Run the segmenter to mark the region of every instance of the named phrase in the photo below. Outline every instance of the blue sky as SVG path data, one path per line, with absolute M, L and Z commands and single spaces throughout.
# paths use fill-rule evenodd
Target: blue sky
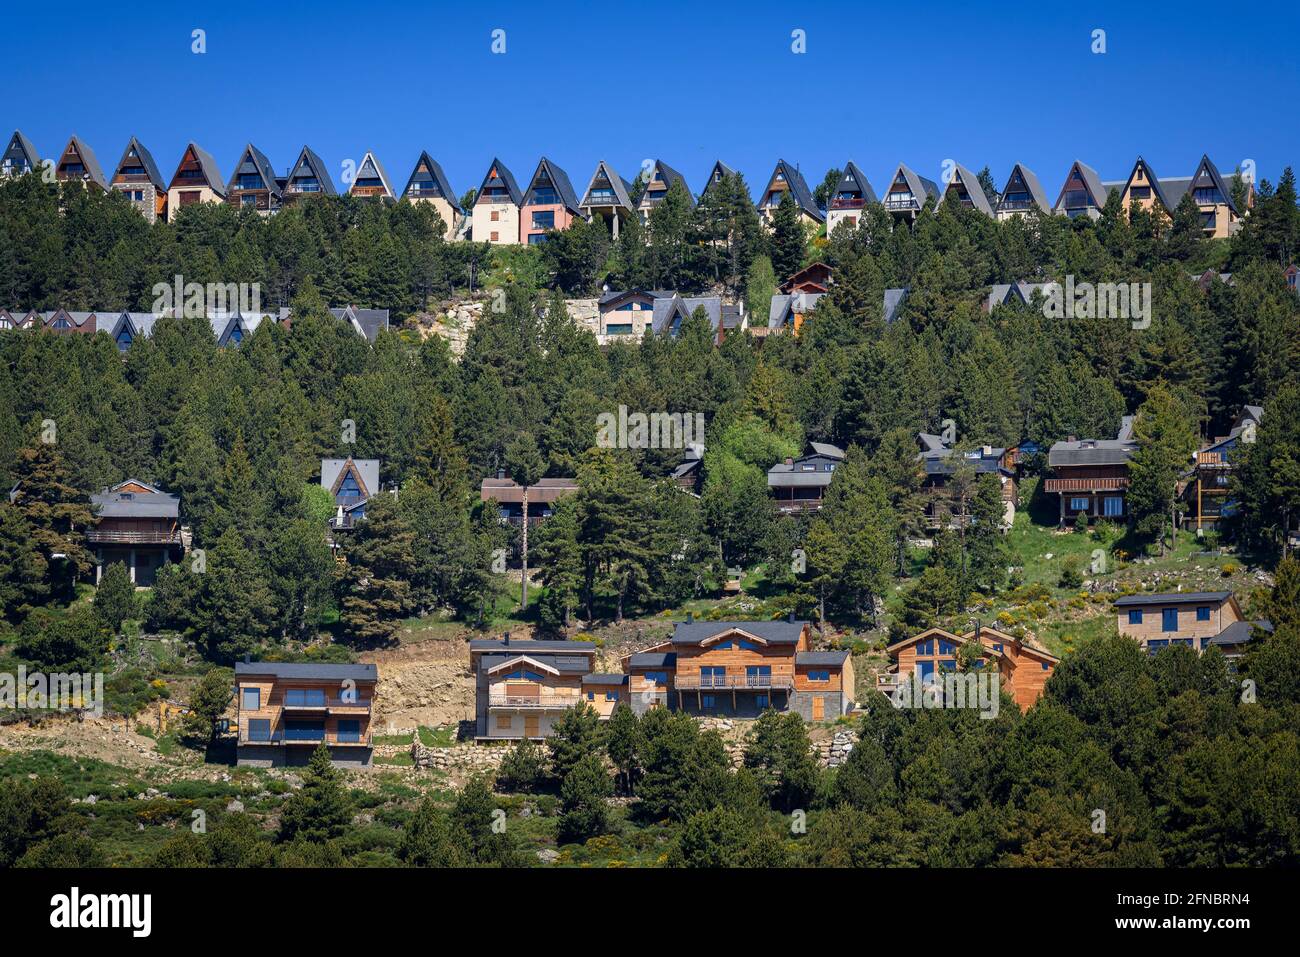
M 148 147 L 168 179 L 190 138 L 211 152 L 227 177 L 245 142 L 253 141 L 282 173 L 306 142 L 325 158 L 339 184 L 344 163 L 374 149 L 400 190 L 422 148 L 441 162 L 457 194 L 478 185 L 495 155 L 524 183 L 543 154 L 564 167 L 580 193 L 599 159 L 607 159 L 630 181 L 647 157 L 661 158 L 684 174 L 697 193 L 716 157 L 743 172 L 755 193 L 780 157 L 798 165 L 813 186 L 829 168 L 853 158 L 879 190 L 900 160 L 935 181 L 949 158 L 976 170 L 988 164 L 1000 186 L 1017 160 L 1035 170 L 1053 199 L 1072 159 L 1087 161 L 1106 179 L 1123 179 L 1140 153 L 1161 176 L 1190 175 L 1203 151 L 1226 173 L 1247 158 L 1271 182 L 1286 164 L 1300 164 L 1300 137 L 1291 104 L 1300 84 L 1292 16 L 1284 5 L 1066 3 L 1011 5 L 812 2 L 499 3 L 297 2 L 232 4 L 136 2 L 118 7 L 69 1 L 56 4 L 23 3 L 6 9 L 11 71 L 0 101 L 0 129 L 22 128 L 43 156 L 55 154 L 74 131 L 90 144 L 108 172 L 133 133 Z M 206 54 L 191 53 L 194 29 L 206 30 Z M 505 30 L 505 54 L 490 51 L 495 29 Z M 794 30 L 805 30 L 806 53 L 792 53 Z M 1095 29 L 1105 30 L 1106 53 L 1092 53 Z

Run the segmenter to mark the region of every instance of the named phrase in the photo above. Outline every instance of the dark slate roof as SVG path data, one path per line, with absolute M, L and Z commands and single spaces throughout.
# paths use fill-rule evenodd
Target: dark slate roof
M 1195 603 L 1220 602 L 1232 597 L 1232 591 L 1218 591 L 1216 592 L 1184 592 L 1149 594 L 1138 594 L 1122 597 L 1115 600 L 1114 605 L 1119 607 L 1137 605 Z
M 97 518 L 178 518 L 179 498 L 138 480 L 129 479 L 125 482 L 91 495 L 91 502 Z M 123 496 L 127 494 L 119 490 L 127 483 L 139 484 L 153 491 L 142 493 L 130 493 L 130 499 Z
M 582 676 L 582 684 L 586 685 L 590 684 L 595 685 L 621 685 L 627 682 L 627 675 L 620 673 L 592 673 Z
M 377 681 L 377 665 L 370 664 L 293 663 L 275 662 L 242 662 L 236 662 L 234 671 L 235 675 L 271 675 L 278 678 L 304 680 L 339 681 L 351 679 L 357 681 Z
M 204 175 L 206 185 L 219 195 L 225 196 L 225 182 L 213 157 L 192 141 L 187 146 L 186 151 L 193 150 L 195 156 Z M 185 160 L 183 151 L 181 163 Z M 175 180 L 175 174 L 173 174 L 173 183 Z
M 579 202 L 566 172 L 552 161 L 544 157 L 540 161 L 525 193 L 525 199 L 531 191 L 539 175 L 543 169 L 547 170 L 551 181 L 557 189 L 562 203 L 569 211 L 580 215 L 582 211 Z
M 1209 644 L 1224 646 L 1240 645 L 1250 642 L 1253 638 L 1254 629 L 1258 628 L 1270 634 L 1275 630 L 1272 623 L 1266 620 L 1257 620 L 1253 621 L 1242 621 L 1234 622 L 1213 638 L 1209 639 Z
M 325 195 L 338 195 L 333 180 L 325 163 L 309 146 L 305 144 L 287 179 L 292 180 L 302 166 L 306 166 L 321 185 L 321 193 Z
M 474 639 L 470 641 L 470 652 L 507 651 L 528 654 L 535 652 L 565 652 L 574 654 L 595 653 L 595 644 L 591 642 L 556 640 L 534 640 L 530 639 L 512 640 L 507 643 L 501 639 Z
M 506 187 L 512 203 L 517 206 L 522 204 L 522 195 L 511 171 L 497 159 L 493 159 L 475 197 L 481 196 L 484 188 L 488 185 L 491 172 L 495 169 L 502 184 Z
M 899 314 L 900 310 L 910 291 L 910 287 L 886 289 L 883 296 L 883 317 L 886 324 L 892 324 Z
M 104 189 L 108 190 L 108 183 L 93 150 L 77 136 L 73 135 L 70 139 L 70 145 L 74 145 L 91 180 Z
M 703 308 L 709 320 L 712 330 L 716 333 L 722 320 L 722 302 L 720 296 L 704 297 L 682 297 L 674 294 L 667 298 L 656 298 L 653 303 L 652 320 L 652 330 L 657 336 L 671 332 L 674 317 L 680 317 L 683 321 L 693 315 L 697 308 Z
M 642 652 L 630 656 L 628 660 L 629 667 L 638 668 L 650 668 L 673 667 L 676 661 L 676 652 Z
M 776 621 L 698 621 L 677 623 L 671 640 L 674 645 L 696 646 L 713 637 L 737 629 L 742 630 L 772 644 L 797 644 L 807 621 Z
M 591 190 L 603 172 L 605 177 L 614 193 L 616 204 L 631 211 L 632 205 L 629 194 L 629 184 L 610 167 L 605 161 L 601 160 L 593 174 L 584 193 L 584 203 L 589 198 Z
M 792 197 L 804 212 L 820 222 L 825 220 L 825 215 L 816 204 L 810 191 L 800 171 L 783 159 L 779 159 L 777 164 L 769 181 L 769 187 L 778 172 L 782 172 Z
M 236 164 L 227 187 L 228 192 L 235 189 L 246 160 L 251 159 L 255 169 L 261 177 L 265 186 L 273 196 L 280 198 L 282 192 L 269 159 L 251 143 L 247 143 L 245 148 Z
M 960 179 L 960 183 L 966 190 L 975 208 L 989 216 L 993 216 L 994 212 L 985 193 L 977 175 L 960 164 L 954 164 L 954 177 Z M 940 204 L 947 193 L 946 187 L 940 197 Z M 952 185 L 951 180 L 947 186 Z
M 654 162 L 660 173 L 660 177 L 667 186 L 671 186 L 674 182 L 680 182 L 683 186 L 687 186 L 686 181 L 683 175 L 659 159 Z M 687 187 L 688 196 L 690 194 L 689 187 Z
M 598 300 L 598 305 L 606 305 L 612 302 L 629 297 L 643 296 L 652 300 L 661 299 L 670 299 L 676 295 L 675 291 L 669 290 L 656 290 L 629 289 L 625 290 L 608 290 L 602 293 Z
M 39 164 L 40 159 L 34 146 L 28 138 L 19 130 L 15 130 L 10 142 L 11 145 L 16 140 L 19 147 L 25 155 L 32 168 L 36 169 Z
M 842 666 L 850 656 L 850 651 L 845 650 L 841 651 L 821 651 L 801 652 L 796 654 L 795 659 L 796 665 L 815 666 L 828 666 L 835 667 Z
M 868 202 L 878 202 L 878 198 L 866 176 L 856 165 L 853 161 L 848 161 L 845 165 L 843 174 L 839 183 L 836 188 L 836 193 L 849 191 L 854 192 L 859 192 L 864 200 Z
M 699 195 L 702 198 L 714 183 L 714 174 L 720 172 L 724 178 L 735 175 L 735 171 L 719 160 L 715 162 L 714 166 L 710 170 L 709 177 Z
M 1126 464 L 1138 446 L 1132 437 L 1134 416 L 1123 416 L 1116 440 L 1089 439 L 1074 441 L 1063 441 L 1054 443 L 1049 450 L 1048 466 L 1113 465 Z
M 133 146 L 149 179 L 156 189 L 165 191 L 167 187 L 149 150 L 143 146 L 136 137 L 132 135 L 114 172 L 115 177 L 118 170 L 124 165 Z
M 1051 205 L 1037 177 L 1034 172 L 1018 162 L 1013 167 L 1003 191 L 1003 199 L 1018 170 L 1024 183 L 1030 194 L 1032 202 L 1045 212 L 1051 212 Z M 999 208 L 1004 200 L 999 198 Z
M 1098 208 L 1104 206 L 1108 195 L 1108 190 L 1095 170 L 1080 161 L 1075 161 L 1071 168 L 1071 172 L 1077 167 L 1081 177 L 1093 201 L 1094 206 Z M 1058 198 L 1058 204 L 1064 200 L 1064 184 L 1061 194 Z M 1069 181 L 1070 176 L 1068 172 L 1065 183 Z
M 496 667 L 521 658 L 526 657 L 554 669 L 563 674 L 573 674 L 582 675 L 588 673 L 591 665 L 591 658 L 581 654 L 571 654 L 543 653 L 512 647 L 508 652 L 487 654 L 483 655 L 479 662 L 480 671 L 489 671 Z
M 1139 168 L 1145 169 L 1147 179 L 1154 194 L 1166 211 L 1172 212 L 1174 206 L 1170 205 L 1170 200 L 1162 182 L 1149 163 L 1139 156 L 1136 160 L 1132 169 L 1121 190 L 1122 193 L 1128 191 Z M 1181 191 L 1185 193 L 1186 183 Z M 1179 191 L 1179 199 L 1183 194 Z
M 413 168 L 402 195 L 408 195 L 421 161 L 426 164 L 431 175 L 446 200 L 455 208 L 459 208 L 459 199 L 452 190 L 444 172 L 439 163 L 430 157 L 427 151 L 423 151 Z
M 986 453 L 983 446 L 955 456 L 952 448 L 941 446 L 936 449 L 928 449 L 917 456 L 923 463 L 926 475 L 952 475 L 962 461 L 973 462 L 976 474 L 988 474 L 999 473 L 1010 476 L 1014 473 L 1000 465 L 1005 448 L 989 448 Z M 927 440 L 922 438 L 923 443 Z
M 396 197 L 391 181 L 382 163 L 373 151 L 368 150 L 365 154 L 361 163 L 357 168 L 357 175 L 366 167 L 368 159 L 389 196 Z M 356 178 L 349 187 L 349 193 L 356 182 Z
M 1203 168 L 1215 183 L 1226 203 L 1234 213 L 1239 212 L 1236 208 L 1229 187 L 1216 166 L 1207 155 L 1203 155 L 1192 178 L 1194 182 Z
M 913 196 L 917 209 L 921 208 L 928 196 L 938 197 L 940 193 L 938 186 L 931 180 L 921 176 L 904 164 L 899 164 L 889 181 L 891 188 L 901 173 Z
M 337 318 L 345 319 L 352 323 L 369 341 L 373 342 L 380 331 L 389 328 L 389 309 L 362 309 L 349 306 L 332 308 L 328 311 Z

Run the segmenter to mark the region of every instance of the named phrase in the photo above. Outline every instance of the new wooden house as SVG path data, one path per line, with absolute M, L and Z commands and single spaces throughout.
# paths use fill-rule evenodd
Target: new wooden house
M 104 192 L 108 191 L 109 185 L 93 151 L 84 141 L 75 135 L 69 140 L 55 166 L 55 177 L 58 182 L 72 182 L 99 189 Z
M 380 463 L 378 459 L 366 459 L 356 460 L 349 456 L 344 459 L 330 458 L 321 460 L 320 486 L 330 492 L 334 502 L 335 513 L 328 522 L 332 530 L 346 530 L 355 527 L 356 523 L 364 519 L 366 503 L 380 491 L 379 477 Z
M 822 262 L 814 262 L 789 276 L 781 284 L 778 291 L 785 294 L 804 293 L 818 294 L 828 292 L 833 282 L 833 268 Z
M 567 229 L 576 217 L 582 216 L 583 212 L 566 172 L 544 156 L 540 161 L 525 191 L 520 213 L 520 243 L 528 245 L 534 245 L 545 241 L 547 232 Z
M 768 486 L 781 513 L 789 513 L 820 510 L 835 469 L 845 456 L 844 451 L 828 443 L 810 442 L 806 453 L 798 458 L 788 458 L 767 471 Z
M 1051 475 L 1043 482 L 1044 493 L 1059 495 L 1059 521 L 1062 526 L 1082 511 L 1091 523 L 1099 519 L 1120 522 L 1127 517 L 1126 496 L 1129 484 L 1128 469 L 1130 458 L 1138 446 L 1132 435 L 1133 416 L 1126 416 L 1115 440 L 1071 439 L 1053 444 L 1049 452 L 1048 463 Z
M 378 676 L 375 664 L 342 664 L 255 662 L 246 659 L 235 664 L 237 723 L 237 764 L 266 767 L 306 765 L 319 744 L 325 743 L 335 766 L 368 767 L 372 762 L 371 722 Z
M 786 332 L 798 336 L 804 321 L 827 293 L 796 292 L 789 294 L 774 294 L 770 301 L 767 327 L 761 330 L 762 336 Z
M 953 203 L 965 209 L 973 209 L 991 218 L 996 214 L 976 174 L 960 164 L 954 164 L 950 177 L 939 197 L 936 209 L 946 203 Z
M 683 452 L 682 460 L 674 469 L 670 476 L 673 482 L 681 489 L 698 495 L 702 488 L 704 476 L 703 461 L 705 447 L 702 442 L 694 442 L 687 445 Z
M 128 143 L 114 173 L 110 186 L 115 191 L 122 192 L 150 223 L 166 219 L 167 201 L 167 186 L 150 152 L 133 136 Z
M 479 639 L 470 641 L 470 667 L 475 679 L 476 741 L 533 739 L 538 740 L 549 736 L 555 723 L 568 709 L 587 701 L 606 717 L 618 702 L 605 700 L 607 690 L 621 695 L 621 687 L 610 681 L 597 681 L 584 688 L 584 679 L 593 674 L 595 646 L 592 642 L 569 641 L 513 640 L 507 634 L 501 639 Z M 600 674 L 597 679 L 614 677 Z
M 777 208 L 787 192 L 798 207 L 800 221 L 808 227 L 816 227 L 825 223 L 825 215 L 818 207 L 799 169 L 782 159 L 777 163 L 762 194 L 758 206 L 760 217 L 766 225 L 771 226 Z
M 91 496 L 91 503 L 96 517 L 95 524 L 86 530 L 87 542 L 95 554 L 95 580 L 98 584 L 107 565 L 116 562 L 125 563 L 132 582 L 139 586 L 153 586 L 158 569 L 182 556 L 183 546 L 179 517 L 179 497 L 163 491 L 157 486 L 134 479 L 128 479 Z
M 847 161 L 840 180 L 829 203 L 826 215 L 826 227 L 828 236 L 841 224 L 847 224 L 848 229 L 854 229 L 863 215 L 867 204 L 880 202 L 865 174 L 859 169 L 853 161 Z
M 441 167 L 426 151 L 422 151 L 403 191 L 403 198 L 415 203 L 427 203 L 437 211 L 447 228 L 443 237 L 449 241 L 459 235 L 465 216 L 459 201 Z
M 1274 626 L 1266 620 L 1249 621 L 1231 591 L 1212 592 L 1181 592 L 1124 596 L 1114 602 L 1119 634 L 1135 639 L 1149 654 L 1172 645 L 1185 645 L 1199 652 L 1214 645 L 1228 657 L 1235 658 L 1243 654 L 1256 628 L 1270 633 Z
M 651 212 L 664 200 L 673 183 L 680 183 L 685 191 L 687 196 L 691 195 L 684 178 L 680 173 L 660 160 L 656 160 L 649 170 L 649 175 L 637 207 L 642 224 L 648 226 Z
M 226 184 L 214 159 L 194 142 L 189 142 L 168 186 L 167 209 L 168 221 L 174 221 L 182 208 L 201 202 L 225 202 Z
M 392 200 L 397 198 L 390 181 L 382 165 L 372 151 L 367 151 L 356 171 L 348 190 L 348 195 L 363 198 L 374 198 Z
M 284 203 L 293 202 L 300 198 L 319 195 L 336 196 L 337 192 L 331 175 L 324 161 L 309 146 L 304 145 L 295 163 L 289 170 L 282 193 Z
M 1232 516 L 1235 508 L 1230 497 L 1231 479 L 1241 445 L 1254 443 L 1263 410 L 1260 406 L 1246 405 L 1234 421 L 1227 435 L 1217 437 L 1195 452 L 1192 468 L 1183 475 L 1184 488 L 1183 496 L 1189 507 L 1182 520 L 1188 528 L 1215 528 L 1222 519 Z
M 495 503 L 498 507 L 501 521 L 513 525 L 522 525 L 524 521 L 523 488 L 505 475 L 504 470 L 499 470 L 496 477 L 482 479 L 480 492 L 482 501 Z M 555 478 L 544 478 L 528 488 L 528 506 L 527 519 L 530 527 L 536 526 L 551 516 L 556 501 L 563 496 L 576 491 L 578 487 L 576 479 L 565 477 Z
M 967 449 L 956 449 L 941 436 L 928 433 L 918 433 L 920 449 L 917 457 L 924 471 L 921 492 L 925 502 L 924 511 L 927 527 L 933 529 L 958 527 L 970 521 L 970 506 L 975 494 L 975 480 L 984 475 L 996 476 L 1000 484 L 1004 511 L 1002 522 L 1003 528 L 1010 528 L 1014 520 L 1016 500 L 1016 474 L 1012 451 L 1005 448 L 983 445 Z M 970 480 L 966 484 L 954 480 L 964 475 Z M 963 490 L 967 497 L 965 506 L 959 498 Z
M 278 211 L 283 201 L 282 187 L 268 158 L 252 144 L 247 143 L 236 164 L 226 190 L 226 201 L 242 209 L 250 209 L 266 216 Z
M 614 239 L 618 238 L 621 226 L 634 214 L 630 193 L 632 186 L 616 173 L 610 165 L 602 160 L 591 177 L 580 204 L 584 217 L 594 223 L 598 218 L 606 227 Z
M 37 170 L 40 165 L 40 159 L 35 148 L 21 131 L 15 130 L 0 159 L 0 179 L 19 175 Z
M 894 172 L 890 180 L 890 185 L 883 199 L 884 208 L 898 221 L 913 222 L 919 215 L 929 198 L 938 198 L 939 192 L 938 186 L 932 181 L 918 174 L 904 164 L 900 164 Z
M 1022 164 L 1017 163 L 1013 167 L 999 198 L 996 213 L 997 219 L 1001 221 L 1026 214 L 1030 210 L 1036 208 L 1044 214 L 1052 214 L 1052 207 L 1036 175 Z
M 1021 638 L 987 627 L 981 627 L 960 635 L 938 628 L 932 628 L 887 647 L 891 662 L 890 671 L 878 678 L 876 688 L 883 693 L 892 694 L 904 680 L 914 680 L 913 673 L 918 673 L 922 685 L 942 679 L 945 674 L 959 671 L 959 655 L 963 645 L 976 641 L 981 650 L 974 664 L 977 669 L 991 667 L 991 662 L 996 662 L 1000 691 L 1007 692 L 1022 710 L 1027 710 L 1039 699 L 1059 659 L 1029 637 Z
M 523 197 L 510 170 L 495 158 L 476 194 L 472 214 L 471 234 L 473 241 L 504 245 L 520 244 L 520 210 L 523 203 Z
M 1093 219 L 1099 218 L 1112 188 L 1119 188 L 1123 183 L 1103 183 L 1096 171 L 1079 161 L 1074 161 L 1063 184 L 1054 207 L 1055 213 L 1072 218 L 1086 216 Z

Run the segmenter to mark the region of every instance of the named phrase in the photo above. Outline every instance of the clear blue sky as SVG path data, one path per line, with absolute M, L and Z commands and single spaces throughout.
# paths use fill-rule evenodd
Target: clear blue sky
M 54 155 L 74 131 L 88 141 L 108 173 L 132 134 L 139 136 L 169 179 L 188 139 L 209 150 L 227 178 L 245 141 L 256 143 L 282 173 L 306 142 L 326 160 L 339 184 L 343 162 L 373 148 L 400 190 L 422 148 L 441 162 L 457 194 L 477 185 L 496 154 L 524 183 L 543 154 L 562 165 L 580 193 L 599 159 L 607 159 L 630 181 L 646 157 L 663 158 L 698 191 L 716 157 L 743 172 L 757 192 L 779 157 L 798 164 L 813 186 L 828 168 L 853 158 L 879 190 L 900 160 L 936 181 L 947 158 L 977 170 L 988 164 L 1000 186 L 1016 160 L 1028 164 L 1053 199 L 1076 156 L 1110 180 L 1124 178 L 1138 153 L 1162 176 L 1189 175 L 1203 151 L 1226 173 L 1247 158 L 1272 182 L 1286 164 L 1300 164 L 1294 102 L 1300 83 L 1293 11 L 1281 4 L 1055 2 L 1018 5 L 784 2 L 498 3 L 301 2 L 65 3 L 12 4 L 4 13 L 10 69 L 0 101 L 0 129 L 22 128 L 43 156 Z M 207 53 L 191 53 L 193 29 L 206 30 Z M 506 30 L 506 54 L 491 53 L 493 29 Z M 1106 30 L 1106 53 L 1092 53 L 1092 30 Z M 806 30 L 806 54 L 791 51 L 795 29 Z

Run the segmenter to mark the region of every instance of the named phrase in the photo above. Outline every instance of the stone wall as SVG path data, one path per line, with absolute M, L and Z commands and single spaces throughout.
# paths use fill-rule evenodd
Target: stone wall
M 446 771 L 461 770 L 474 772 L 483 771 L 495 771 L 509 752 L 507 747 L 481 746 L 471 744 L 457 745 L 447 748 L 430 748 L 423 745 L 417 733 L 413 735 L 410 751 L 415 768 L 428 768 Z

